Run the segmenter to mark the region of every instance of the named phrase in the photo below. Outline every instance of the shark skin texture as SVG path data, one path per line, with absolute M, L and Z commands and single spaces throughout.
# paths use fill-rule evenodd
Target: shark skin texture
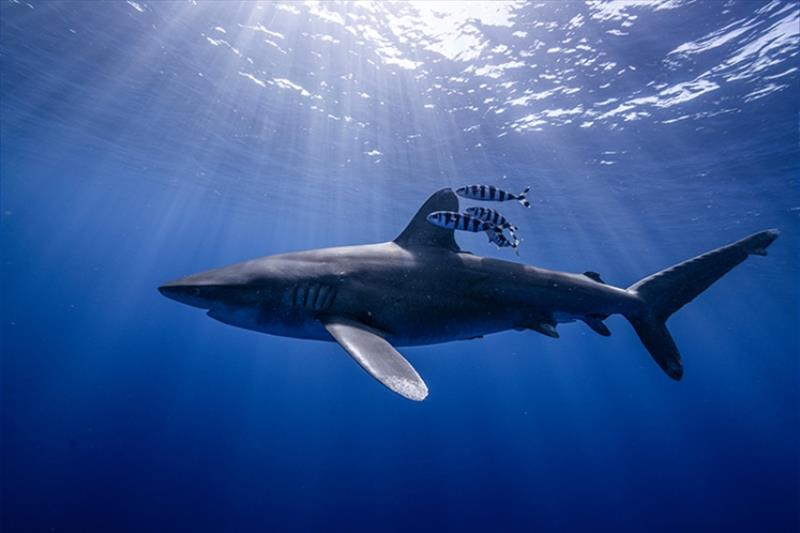
M 229 325 L 280 336 L 338 342 L 357 363 L 382 384 L 403 397 L 420 402 L 428 396 L 428 386 L 395 347 L 432 344 L 469 339 L 508 330 L 530 330 L 558 338 L 557 323 L 581 320 L 601 336 L 611 335 L 603 320 L 612 314 L 622 314 L 630 321 L 645 347 L 664 372 L 677 381 L 684 375 L 680 354 L 665 324 L 669 317 L 750 255 L 766 255 L 766 248 L 779 236 L 779 231 L 771 228 L 678 264 L 646 278 L 625 289 L 605 284 L 597 273 L 565 273 L 477 255 L 459 249 L 453 231 L 429 224 L 426 217 L 434 211 L 459 211 L 458 197 L 451 189 L 443 189 L 430 196 L 397 239 L 385 243 L 320 249 L 269 256 L 187 276 L 160 286 L 158 291 L 173 300 L 206 310 L 208 316 Z

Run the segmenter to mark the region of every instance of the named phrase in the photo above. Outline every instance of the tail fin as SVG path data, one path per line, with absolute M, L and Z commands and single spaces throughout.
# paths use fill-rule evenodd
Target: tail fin
M 532 207 L 530 203 L 527 199 L 527 194 L 530 190 L 530 186 L 528 186 L 520 193 L 516 195 L 515 194 L 515 198 L 525 207 L 528 208 Z
M 640 297 L 644 304 L 643 312 L 626 316 L 633 326 L 640 339 L 658 365 L 673 379 L 680 380 L 683 375 L 683 369 L 679 352 L 666 326 L 667 319 L 675 312 L 708 288 L 716 281 L 743 261 L 750 255 L 766 255 L 766 249 L 779 235 L 777 228 L 763 231 L 678 264 L 648 277 L 627 288 Z

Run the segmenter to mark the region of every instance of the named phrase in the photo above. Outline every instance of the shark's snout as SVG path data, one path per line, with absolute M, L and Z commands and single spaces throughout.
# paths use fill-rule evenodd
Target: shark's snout
M 185 304 L 197 307 L 206 308 L 205 301 L 202 287 L 189 283 L 185 283 L 180 280 L 169 282 L 158 287 L 159 292 L 163 295 L 169 298 Z
M 165 296 L 176 301 L 199 308 L 209 308 L 213 300 L 217 295 L 214 289 L 217 281 L 210 271 L 201 273 L 194 274 L 172 281 L 165 283 L 158 287 L 159 292 Z
M 159 292 L 169 298 L 188 305 L 205 309 L 210 309 L 221 305 L 236 304 L 241 304 L 241 287 L 247 287 L 250 277 L 247 272 L 239 264 L 192 274 L 163 284 L 158 287 Z
M 191 285 L 183 285 L 176 282 L 168 282 L 158 287 L 158 289 L 163 295 L 171 298 L 182 294 L 188 295 L 199 296 L 203 290 L 200 287 Z

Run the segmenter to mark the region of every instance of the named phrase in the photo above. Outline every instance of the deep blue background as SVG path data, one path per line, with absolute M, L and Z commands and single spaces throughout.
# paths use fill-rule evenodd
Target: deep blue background
M 800 213 L 797 70 L 769 79 L 797 66 L 797 28 L 761 71 L 750 56 L 746 81 L 716 79 L 716 91 L 664 107 L 634 102 L 633 109 L 650 113 L 628 119 L 584 114 L 609 96 L 622 102 L 660 92 L 647 83 L 675 84 L 696 78 L 764 34 L 779 19 L 796 22 L 796 3 L 695 3 L 672 9 L 637 11 L 634 25 L 592 18 L 592 9 L 577 2 L 518 8 L 514 27 L 474 22 L 488 43 L 480 59 L 464 62 L 394 40 L 397 49 L 421 64 L 414 70 L 386 62 L 361 28 L 352 33 L 296 4 L 297 14 L 270 5 L 50 3 L 2 3 L 0 200 L 2 399 L 2 530 L 9 531 L 302 530 L 678 531 L 797 531 L 800 490 L 800 333 Z M 767 258 L 753 257 L 672 318 L 669 327 L 682 350 L 687 376 L 678 384 L 661 374 L 622 317 L 608 319 L 613 337 L 601 339 L 581 324 L 560 326 L 561 340 L 515 331 L 474 341 L 402 349 L 430 386 L 430 398 L 417 405 L 388 392 L 362 372 L 337 345 L 266 336 L 222 325 L 157 293 L 159 283 L 190 273 L 270 253 L 392 239 L 434 189 L 474 182 L 500 183 L 512 191 L 533 184 L 534 209 L 505 208 L 524 236 L 521 261 L 569 271 L 597 270 L 608 283 L 625 286 L 668 265 L 771 226 L 784 231 Z M 544 51 L 556 41 L 580 37 L 620 65 L 636 65 L 623 76 L 587 70 L 570 81 L 571 58 Z M 535 53 L 526 59 L 560 78 L 533 80 L 537 70 L 507 70 L 500 79 L 463 73 L 468 64 L 485 65 L 488 50 L 500 43 Z M 710 51 L 669 67 L 664 58 L 679 45 L 745 20 L 749 31 Z M 535 83 L 579 86 L 582 91 L 495 110 L 491 101 L 548 89 Z M 541 129 L 512 127 L 525 114 L 582 106 L 572 124 L 557 113 L 540 115 Z M 476 253 L 515 259 L 469 234 L 458 241 Z M 308 91 L 256 83 L 240 72 L 290 81 Z M 234 33 L 259 22 L 282 38 L 258 32 L 234 41 Z M 777 81 L 788 86 L 754 100 L 746 95 Z M 393 14 L 388 7 L 368 22 L 383 32 Z M 587 21 L 577 36 L 566 27 L 577 13 Z M 516 81 L 519 92 L 505 96 L 502 81 Z M 327 6 L 346 18 L 348 7 Z M 332 34 L 338 44 L 313 37 Z M 209 42 L 225 37 L 234 47 Z M 285 54 L 262 40 L 275 39 Z M 608 34 L 611 23 L 626 35 Z

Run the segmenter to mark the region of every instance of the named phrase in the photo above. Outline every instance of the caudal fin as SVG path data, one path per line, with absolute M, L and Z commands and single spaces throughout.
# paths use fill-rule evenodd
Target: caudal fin
M 680 354 L 666 326 L 667 319 L 675 312 L 708 288 L 716 281 L 743 261 L 750 255 L 766 255 L 766 249 L 779 235 L 778 229 L 768 229 L 678 264 L 645 278 L 627 289 L 640 297 L 644 304 L 643 311 L 636 314 L 626 315 L 640 339 L 658 365 L 673 379 L 680 380 L 683 375 L 683 369 Z
M 530 186 L 528 186 L 520 193 L 516 195 L 515 194 L 515 198 L 525 207 L 528 208 L 532 207 L 530 203 L 527 199 L 527 194 L 530 190 Z

